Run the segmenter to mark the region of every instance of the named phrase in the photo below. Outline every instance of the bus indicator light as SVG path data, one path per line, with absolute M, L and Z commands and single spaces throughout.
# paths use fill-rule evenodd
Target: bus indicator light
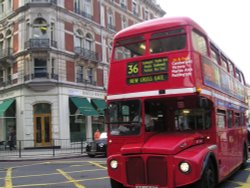
M 197 89 L 196 87 L 196 91 L 199 95 L 202 91 L 202 89 L 198 87 Z

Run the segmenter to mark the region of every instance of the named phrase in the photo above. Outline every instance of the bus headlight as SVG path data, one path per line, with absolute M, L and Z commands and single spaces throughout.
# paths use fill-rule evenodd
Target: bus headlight
M 179 168 L 182 173 L 189 173 L 191 169 L 190 166 L 190 164 L 186 162 L 182 162 L 179 164 Z
M 116 160 L 111 160 L 110 162 L 110 166 L 112 169 L 116 169 L 118 166 L 118 161 Z

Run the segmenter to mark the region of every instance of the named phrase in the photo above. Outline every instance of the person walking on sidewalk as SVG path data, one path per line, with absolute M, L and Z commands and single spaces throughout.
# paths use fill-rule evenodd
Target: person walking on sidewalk
M 13 128 L 10 130 L 8 142 L 9 142 L 9 148 L 10 150 L 15 149 L 16 135 L 16 133 L 14 129 Z

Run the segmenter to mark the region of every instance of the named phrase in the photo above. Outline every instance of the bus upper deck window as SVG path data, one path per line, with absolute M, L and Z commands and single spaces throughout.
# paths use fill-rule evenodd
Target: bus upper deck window
M 146 43 L 143 36 L 137 36 L 139 37 L 135 37 L 127 39 L 120 40 L 116 41 L 115 48 L 115 60 L 121 60 L 138 56 L 141 56 L 145 54 L 146 48 Z
M 193 31 L 192 34 L 192 42 L 194 50 L 196 50 L 197 51 L 203 55 L 207 56 L 208 52 L 206 41 L 205 37 L 195 31 Z
M 186 35 L 184 29 L 175 29 L 177 30 L 173 30 L 162 32 L 152 34 L 150 41 L 150 53 L 155 54 L 153 53 L 158 53 L 171 51 L 184 49 L 186 46 Z

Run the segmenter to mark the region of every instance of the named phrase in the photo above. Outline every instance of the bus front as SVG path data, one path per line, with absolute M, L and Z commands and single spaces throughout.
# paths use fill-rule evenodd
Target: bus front
M 209 155 L 213 155 L 211 150 L 215 149 L 211 145 L 214 139 L 212 135 L 213 129 L 211 125 L 213 104 L 211 100 L 201 95 L 199 86 L 200 84 L 195 77 L 201 77 L 201 72 L 195 62 L 191 49 L 190 38 L 190 25 L 184 22 L 175 20 L 170 23 L 163 23 L 155 21 L 149 23 L 136 25 L 117 34 L 114 40 L 112 58 L 110 67 L 109 84 L 107 95 L 109 107 L 107 118 L 108 130 L 108 157 L 107 161 L 108 173 L 111 179 L 112 188 L 126 187 L 147 188 L 167 188 L 178 187 L 197 182 L 201 177 L 201 173 L 204 166 L 203 162 Z M 210 173 L 211 179 L 216 180 L 216 173 Z

